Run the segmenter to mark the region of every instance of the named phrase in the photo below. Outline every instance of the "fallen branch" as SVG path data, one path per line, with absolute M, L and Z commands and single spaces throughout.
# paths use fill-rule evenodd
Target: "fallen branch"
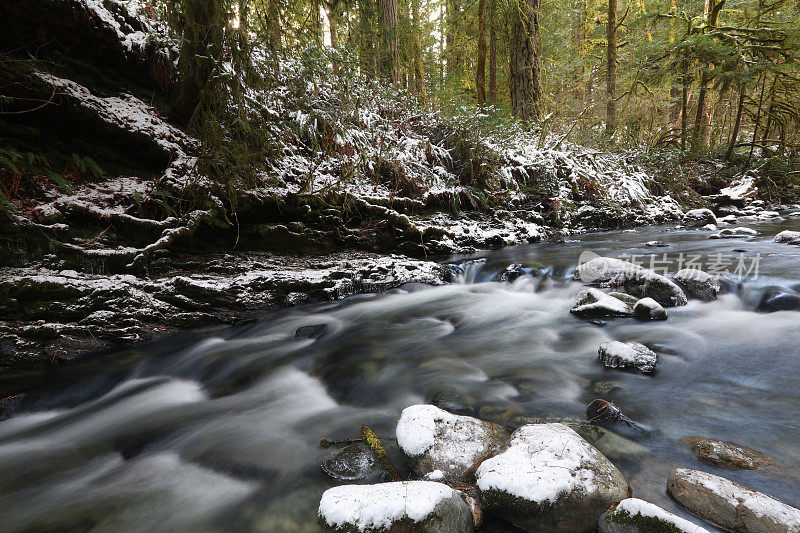
M 162 235 L 158 240 L 142 249 L 126 267 L 130 269 L 138 269 L 147 261 L 152 254 L 158 250 L 163 249 L 169 246 L 176 240 L 181 237 L 191 236 L 195 233 L 202 223 L 211 218 L 211 212 L 207 210 L 195 210 L 188 214 L 185 225 L 165 230 Z

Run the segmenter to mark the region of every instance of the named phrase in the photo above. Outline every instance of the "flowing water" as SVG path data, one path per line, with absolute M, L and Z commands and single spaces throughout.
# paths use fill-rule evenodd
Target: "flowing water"
M 12 415 L 0 423 L 0 531 L 316 531 L 316 508 L 322 491 L 336 484 L 321 471 L 320 439 L 356 438 L 363 423 L 389 438 L 403 407 L 425 401 L 438 391 L 454 391 L 472 399 L 481 417 L 512 424 L 528 417 L 584 419 L 586 406 L 596 396 L 612 400 L 648 430 L 622 432 L 628 440 L 605 450 L 630 481 L 635 495 L 679 512 L 665 493 L 666 476 L 676 466 L 698 467 L 726 476 L 797 506 L 800 498 L 800 311 L 755 312 L 759 299 L 769 286 L 796 287 L 800 282 L 800 248 L 770 242 L 781 229 L 800 229 L 793 219 L 782 223 L 751 225 L 764 233 L 754 240 L 708 240 L 706 232 L 645 228 L 638 231 L 586 234 L 564 243 L 521 246 L 447 261 L 461 266 L 464 282 L 437 288 L 410 286 L 381 295 L 360 295 L 342 301 L 287 309 L 245 326 L 199 333 L 97 356 L 58 368 L 16 370 L 0 375 L 0 398 L 23 391 Z M 570 315 L 569 309 L 582 284 L 571 282 L 571 272 L 584 249 L 604 255 L 671 254 L 673 272 L 681 254 L 703 254 L 704 266 L 745 258 L 748 269 L 757 260 L 758 278 L 726 282 L 727 293 L 711 304 L 691 299 L 688 306 L 668 309 L 669 319 L 659 323 L 620 319 L 594 324 Z M 773 457 L 776 467 L 761 471 L 726 471 L 699 463 L 681 439 L 694 435 L 733 441 L 755 448 Z M 604 368 L 597 360 L 598 344 L 611 340 L 638 340 L 661 354 L 654 376 Z M 522 263 L 535 274 L 507 283 L 492 281 L 511 263 Z M 328 324 L 327 334 L 318 340 L 294 338 L 299 326 Z M 657 238 L 671 244 L 666 248 L 646 248 L 644 243 Z

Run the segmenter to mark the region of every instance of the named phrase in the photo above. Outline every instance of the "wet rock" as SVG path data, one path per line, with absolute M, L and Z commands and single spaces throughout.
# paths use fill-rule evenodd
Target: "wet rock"
M 691 297 L 706 301 L 716 300 L 718 294 L 720 290 L 720 285 L 719 280 L 709 274 L 697 269 L 686 268 L 681 270 L 674 274 L 673 278 L 682 286 Z
M 800 309 L 800 295 L 787 289 L 778 287 L 767 290 L 762 297 L 757 307 L 757 311 L 761 313 L 768 313 L 780 311 Z
M 742 469 L 753 470 L 765 467 L 771 463 L 766 455 L 751 448 L 739 445 L 735 443 L 708 439 L 697 437 L 689 437 L 684 440 L 696 456 L 702 461 L 717 466 L 735 469 Z
M 641 320 L 665 320 L 668 318 L 665 309 L 657 302 L 651 298 L 644 298 L 637 301 L 633 307 L 634 315 L 637 318 Z
M 388 472 L 381 464 L 368 445 L 361 443 L 355 443 L 333 451 L 324 458 L 322 464 L 323 471 L 334 479 L 345 481 L 354 481 L 372 483 L 383 481 L 388 478 Z
M 709 209 L 703 208 L 701 209 L 695 209 L 687 211 L 684 215 L 682 221 L 683 225 L 689 227 L 700 227 L 709 224 L 717 225 L 717 220 L 715 214 Z
M 459 415 L 473 416 L 476 412 L 475 406 L 469 398 L 458 393 L 445 391 L 439 391 L 432 395 L 429 403 L 439 408 L 454 414 Z
M 613 368 L 621 368 L 634 367 L 645 373 L 652 373 L 655 369 L 658 358 L 657 354 L 643 344 L 636 342 L 627 342 L 613 341 L 607 343 L 601 344 L 598 350 L 598 356 L 600 360 L 606 367 Z
M 525 270 L 522 265 L 518 264 L 512 264 L 507 267 L 500 275 L 500 281 L 505 282 L 512 282 L 526 274 Z
M 628 304 L 595 288 L 590 288 L 582 291 L 576 296 L 576 300 L 574 305 L 570 312 L 576 315 L 583 317 L 595 318 L 600 317 L 633 316 L 633 310 Z
M 708 236 L 711 239 L 740 238 L 754 237 L 758 235 L 758 231 L 745 227 L 739 227 L 735 228 L 725 228 L 716 233 Z
M 666 247 L 670 245 L 660 240 L 659 240 L 654 240 L 644 243 L 648 247 Z
M 396 432 L 398 446 L 408 458 L 411 467 L 418 476 L 423 477 L 439 472 L 435 477 L 446 482 L 468 482 L 472 480 L 475 471 L 482 462 L 500 451 L 509 437 L 504 430 L 493 423 L 466 416 L 455 415 L 432 405 L 414 405 L 404 409 L 398 422 Z
M 367 485 L 347 485 L 331 488 L 323 493 L 318 510 L 319 523 L 323 531 L 350 533 L 357 531 L 398 533 L 412 531 L 424 533 L 465 533 L 473 531 L 473 520 L 471 511 L 458 493 L 447 485 L 429 481 L 406 481 Z
M 530 531 L 545 532 L 591 532 L 595 530 L 599 515 L 610 506 L 630 495 L 630 488 L 624 477 L 608 459 L 576 433 L 561 423 L 524 425 L 514 433 L 508 450 L 484 462 L 477 471 L 477 485 L 484 503 L 484 510 Z
M 777 234 L 774 238 L 774 242 L 778 243 L 793 244 L 800 244 L 800 232 L 796 231 L 785 230 Z
M 574 430 L 607 457 L 611 459 L 618 459 L 638 457 L 650 454 L 649 449 L 625 437 L 606 428 L 594 424 L 582 423 Z
M 301 338 L 318 339 L 322 337 L 327 333 L 328 329 L 328 324 L 317 324 L 313 325 L 303 326 L 297 329 L 295 333 L 295 338 Z
M 587 406 L 586 415 L 587 419 L 591 422 L 597 423 L 606 422 L 611 422 L 624 424 L 625 426 L 641 430 L 647 429 L 632 419 L 621 410 L 618 406 L 611 402 L 601 399 L 595 399 Z
M 668 476 L 667 491 L 677 502 L 690 511 L 724 528 L 743 533 L 762 533 L 795 532 L 800 531 L 800 510 L 774 499 L 767 495 L 745 487 L 725 478 L 694 469 L 677 468 Z
M 689 521 L 671 513 L 660 507 L 645 501 L 634 498 L 628 498 L 619 503 L 616 507 L 604 513 L 599 520 L 599 533 L 708 533 L 707 530 Z

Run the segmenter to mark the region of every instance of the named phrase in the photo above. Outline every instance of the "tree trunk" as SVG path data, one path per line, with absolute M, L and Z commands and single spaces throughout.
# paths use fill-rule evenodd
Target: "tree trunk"
M 375 74 L 375 44 L 374 21 L 372 0 L 359 0 L 359 6 L 360 48 L 359 58 L 361 71 L 363 75 L 369 79 L 373 78 Z
M 400 80 L 400 67 L 398 59 L 398 0 L 378 0 L 380 40 L 380 48 L 379 71 L 383 79 L 397 85 Z
M 276 52 L 280 50 L 282 46 L 281 40 L 282 36 L 280 21 L 280 11 L 279 0 L 269 0 L 267 7 L 268 41 L 268 46 L 272 52 Z
M 463 63 L 462 58 L 462 53 L 460 49 L 459 40 L 461 20 L 462 14 L 459 0 L 446 0 L 447 20 L 447 33 L 446 37 L 447 57 L 447 73 L 449 77 L 454 78 L 460 75 Z
M 524 122 L 539 119 L 539 105 L 541 97 L 540 79 L 539 34 L 539 14 L 540 0 L 519 0 L 519 6 L 515 13 L 512 30 L 512 41 L 510 45 L 510 87 L 511 105 L 513 114 Z
M 496 82 L 497 70 L 496 41 L 496 5 L 498 0 L 490 0 L 489 17 L 489 81 L 488 100 L 493 103 L 497 102 L 497 86 Z
M 485 79 L 485 67 L 487 50 L 486 41 L 486 17 L 485 0 L 478 0 L 478 53 L 476 67 L 476 98 L 479 106 L 483 106 L 486 102 Z
M 426 99 L 426 92 L 425 77 L 422 56 L 421 34 L 422 28 L 422 21 L 420 15 L 420 0 L 412 0 L 413 32 L 414 30 L 414 56 L 413 60 L 414 66 L 414 90 L 423 103 Z
M 320 10 L 320 0 L 311 0 L 309 23 L 312 40 L 316 46 L 322 46 L 323 42 L 323 28 Z
M 617 127 L 616 104 L 616 74 L 617 52 L 617 0 L 608 0 L 607 50 L 606 91 L 606 134 L 611 138 L 614 134 Z
M 740 128 L 743 109 L 746 92 L 746 87 L 742 86 L 740 89 L 735 120 L 730 140 L 724 157 L 726 160 L 730 160 L 737 141 Z
M 688 52 L 685 51 L 681 62 L 681 82 L 682 86 L 681 103 L 681 132 L 680 139 L 681 151 L 682 153 L 686 151 L 686 141 L 688 126 L 688 120 L 689 90 L 689 65 Z
M 761 89 L 758 104 L 757 112 L 753 130 L 749 153 L 746 166 L 749 166 L 753 156 L 755 144 L 757 137 L 763 103 L 766 81 L 766 73 L 762 73 Z

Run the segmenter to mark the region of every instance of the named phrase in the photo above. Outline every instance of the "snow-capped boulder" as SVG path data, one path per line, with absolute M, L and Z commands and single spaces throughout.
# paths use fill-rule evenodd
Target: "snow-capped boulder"
M 582 317 L 608 317 L 633 316 L 633 310 L 629 305 L 621 300 L 594 288 L 589 288 L 580 292 L 576 297 L 575 303 L 569 312 Z
M 643 270 L 641 266 L 630 262 L 615 258 L 597 256 L 588 252 L 591 258 L 586 261 L 581 261 L 574 273 L 574 279 L 589 283 L 601 283 L 608 282 L 623 274 Z
M 701 227 L 707 224 L 717 224 L 717 220 L 715 214 L 709 209 L 703 208 L 701 209 L 695 209 L 687 211 L 684 215 L 682 221 L 683 225 L 687 227 Z
M 643 344 L 636 342 L 627 342 L 614 341 L 601 344 L 598 350 L 598 357 L 605 366 L 611 368 L 621 368 L 634 367 L 645 373 L 652 373 L 655 369 L 658 358 L 657 354 Z
M 650 270 L 643 268 L 637 271 L 627 271 L 620 274 L 612 280 L 613 284 L 620 286 L 628 293 L 639 298 L 651 298 L 663 306 L 668 307 L 686 305 L 687 299 L 683 290 L 671 280 Z
M 718 217 L 718 224 L 723 225 L 721 224 L 730 225 L 735 224 L 737 221 L 737 217 L 733 214 L 729 214 L 721 217 Z
M 485 510 L 530 531 L 545 532 L 591 532 L 596 529 L 598 517 L 605 509 L 630 495 L 630 488 L 624 477 L 608 459 L 571 429 L 559 423 L 524 425 L 514 433 L 508 450 L 484 462 L 477 470 L 477 485 L 484 503 Z
M 622 301 L 631 306 L 635 305 L 639 299 L 634 296 L 625 293 L 613 291 L 608 293 L 608 295 L 618 299 Z
M 645 243 L 646 247 L 665 247 L 669 246 L 668 244 L 662 241 L 658 240 L 653 240 Z
M 751 228 L 743 227 L 738 227 L 736 228 L 725 228 L 716 233 L 709 236 L 710 239 L 741 238 L 753 237 L 758 235 L 757 231 Z
M 778 243 L 795 244 L 800 244 L 800 232 L 796 231 L 785 230 L 777 234 L 774 238 L 774 242 Z
M 726 187 L 721 189 L 717 195 L 709 197 L 712 201 L 720 205 L 735 206 L 743 207 L 746 201 L 754 197 L 758 191 L 758 187 L 755 186 L 755 176 L 750 173 L 747 173 L 735 179 Z
M 708 231 L 715 231 L 718 229 L 716 224 L 705 224 L 701 229 L 701 230 Z
M 449 482 L 470 482 L 475 471 L 483 461 L 499 452 L 507 441 L 508 435 L 505 430 L 493 423 L 466 416 L 455 415 L 432 405 L 414 405 L 403 410 L 396 429 L 398 446 L 408 458 L 413 471 L 421 477 Z
M 769 210 L 765 210 L 758 214 L 758 218 L 764 220 L 781 219 L 780 213 L 777 211 Z
M 731 442 L 720 441 L 696 437 L 690 437 L 685 440 L 694 454 L 702 461 L 714 465 L 728 468 L 754 470 L 767 466 L 771 462 L 767 456 L 756 450 Z
M 667 492 L 683 507 L 724 528 L 739 532 L 748 533 L 762 532 L 767 533 L 795 533 L 800 531 L 800 510 L 774 499 L 767 495 L 742 486 L 725 478 L 694 469 L 678 468 L 670 474 L 667 484 Z
M 641 320 L 663 320 L 667 319 L 667 314 L 664 308 L 657 302 L 651 298 L 644 298 L 637 301 L 633 307 L 634 315 L 637 318 Z
M 606 512 L 600 517 L 599 526 L 600 533 L 651 533 L 655 532 L 684 533 L 708 533 L 707 530 L 689 521 L 671 513 L 656 505 L 636 498 L 628 498 L 619 503 L 615 508 Z
M 680 270 L 674 274 L 673 279 L 685 289 L 689 296 L 705 301 L 711 301 L 716 300 L 720 288 L 720 284 L 718 279 L 711 275 L 698 269 L 687 268 Z
M 473 520 L 471 511 L 457 492 L 445 484 L 427 481 L 407 481 L 367 485 L 345 485 L 332 488 L 323 493 L 318 510 L 319 524 L 324 532 L 382 532 L 397 533 L 411 531 L 426 533 L 457 533 L 473 531 Z

